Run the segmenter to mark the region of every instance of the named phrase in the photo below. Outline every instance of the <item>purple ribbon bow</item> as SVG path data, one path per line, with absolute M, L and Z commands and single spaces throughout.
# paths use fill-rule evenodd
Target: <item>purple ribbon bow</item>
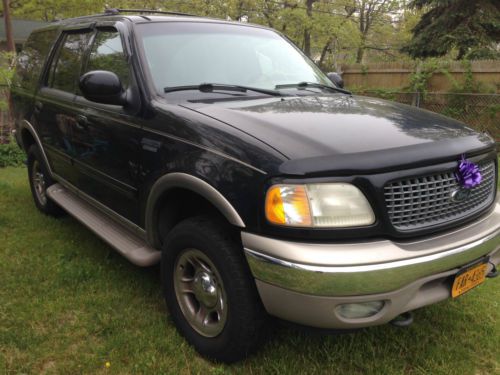
M 480 184 L 482 180 L 482 176 L 478 165 L 474 163 L 467 160 L 463 154 L 462 158 L 459 163 L 458 170 L 455 174 L 455 176 L 458 182 L 463 188 L 468 189 L 474 188 Z

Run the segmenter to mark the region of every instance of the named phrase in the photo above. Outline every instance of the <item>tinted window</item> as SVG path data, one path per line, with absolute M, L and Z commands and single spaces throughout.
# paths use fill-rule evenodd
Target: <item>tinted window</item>
M 64 35 L 63 43 L 53 63 L 49 77 L 48 86 L 68 92 L 75 92 L 77 85 L 77 81 L 80 75 L 83 57 L 89 41 L 90 33 L 73 33 Z
M 58 31 L 57 29 L 37 32 L 32 33 L 28 39 L 23 49 L 18 56 L 17 65 L 17 78 L 16 83 L 27 89 L 34 89 L 38 83 L 43 66 L 47 56 L 49 53 L 57 35 Z
M 128 87 L 129 77 L 129 69 L 125 55 L 124 55 L 122 43 L 119 33 L 114 29 L 112 30 L 99 30 L 96 35 L 91 51 L 86 71 L 101 70 L 111 71 L 118 75 L 121 80 L 124 87 Z

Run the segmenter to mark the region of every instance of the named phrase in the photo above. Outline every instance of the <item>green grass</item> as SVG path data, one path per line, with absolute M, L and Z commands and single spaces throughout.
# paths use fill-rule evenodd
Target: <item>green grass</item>
M 0 374 L 33 374 L 46 373 L 69 374 L 119 374 L 134 373 L 157 374 L 260 374 L 441 374 L 500 374 L 500 279 L 490 280 L 457 300 L 450 300 L 415 312 L 415 323 L 407 329 L 399 329 L 389 325 L 367 329 L 356 333 L 332 336 L 309 334 L 290 328 L 278 327 L 271 340 L 254 356 L 242 363 L 230 366 L 213 364 L 203 359 L 179 336 L 170 320 L 160 293 L 158 268 L 142 269 L 130 264 L 70 217 L 55 219 L 40 214 L 33 205 L 28 186 L 25 167 L 0 169 Z M 104 368 L 109 360 L 110 368 Z

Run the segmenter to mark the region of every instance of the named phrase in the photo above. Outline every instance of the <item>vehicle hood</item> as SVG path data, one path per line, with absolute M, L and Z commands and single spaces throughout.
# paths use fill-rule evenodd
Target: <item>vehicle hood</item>
M 455 159 L 460 155 L 466 153 L 475 153 L 494 147 L 494 142 L 489 136 L 477 132 L 452 119 L 410 106 L 374 98 L 337 94 L 332 95 L 273 98 L 250 100 L 204 102 L 190 103 L 185 106 L 218 120 L 249 134 L 274 148 L 291 161 L 283 163 L 282 173 L 299 174 L 306 174 L 313 171 L 330 170 L 342 171 L 350 173 L 366 170 L 371 171 L 420 162 L 434 162 Z

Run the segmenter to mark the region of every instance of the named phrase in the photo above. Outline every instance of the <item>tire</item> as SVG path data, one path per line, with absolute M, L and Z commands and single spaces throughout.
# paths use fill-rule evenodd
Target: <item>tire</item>
M 55 183 L 49 175 L 47 167 L 44 162 L 40 151 L 37 145 L 32 145 L 28 150 L 28 177 L 32 194 L 36 207 L 43 213 L 47 215 L 56 217 L 61 216 L 64 212 L 60 207 L 47 196 L 46 192 L 49 187 Z
M 267 315 L 260 300 L 254 281 L 243 253 L 242 245 L 230 237 L 231 231 L 224 223 L 205 216 L 188 219 L 178 224 L 166 237 L 163 248 L 161 266 L 162 284 L 167 305 L 177 329 L 200 354 L 212 360 L 229 363 L 243 359 L 256 350 L 263 341 L 266 331 Z

